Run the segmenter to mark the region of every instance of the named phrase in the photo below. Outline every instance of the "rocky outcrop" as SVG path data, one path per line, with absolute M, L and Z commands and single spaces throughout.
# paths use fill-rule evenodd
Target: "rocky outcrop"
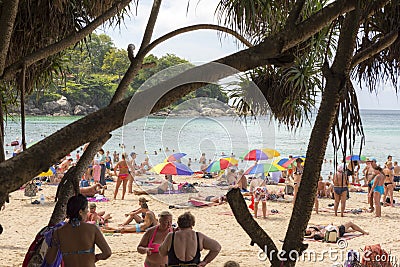
M 56 101 L 51 101 L 43 103 L 41 107 L 39 107 L 32 101 L 28 101 L 25 108 L 26 115 L 37 115 L 58 116 L 68 116 L 75 115 L 84 116 L 93 112 L 97 111 L 99 108 L 96 106 L 91 106 L 87 104 L 82 104 L 72 105 L 65 96 L 63 96 Z M 12 111 L 15 115 L 20 113 L 19 107 L 15 107 Z

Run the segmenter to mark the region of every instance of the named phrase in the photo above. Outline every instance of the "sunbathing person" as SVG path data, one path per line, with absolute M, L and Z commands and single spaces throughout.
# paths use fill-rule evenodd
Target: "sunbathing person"
M 142 223 L 137 223 L 134 225 L 127 225 L 116 228 L 110 227 L 106 227 L 102 228 L 102 232 L 107 233 L 136 233 L 143 232 L 150 227 L 158 225 L 158 221 L 155 216 L 153 212 L 149 210 L 147 204 L 143 203 L 141 207 L 142 209 L 146 214 Z
M 110 214 L 105 214 L 105 211 L 96 212 L 96 205 L 95 203 L 91 203 L 89 206 L 89 211 L 87 214 L 86 222 L 95 222 L 99 224 L 99 225 L 103 225 L 108 222 L 108 220 L 112 218 Z
M 88 197 L 93 197 L 97 194 L 103 195 L 104 197 L 104 191 L 106 187 L 101 185 L 100 183 L 96 183 L 91 186 L 85 187 L 81 187 L 80 189 L 80 193 L 85 196 Z
M 137 208 L 137 209 L 125 214 L 126 217 L 128 217 L 126 221 L 120 225 L 122 226 L 127 225 L 134 220 L 135 220 L 136 223 L 140 223 L 144 222 L 144 219 L 146 214 L 144 210 L 143 210 L 141 206 L 147 202 L 149 201 L 145 198 L 140 196 L 139 201 L 139 208 Z M 139 215 L 140 213 L 140 217 Z
M 154 188 L 150 188 L 145 190 L 135 190 L 133 191 L 135 195 L 139 195 L 158 194 L 163 194 L 169 190 L 167 189 L 172 189 L 170 190 L 174 191 L 174 187 L 172 182 L 170 181 L 170 177 L 167 175 L 165 175 L 165 179 L 161 182 L 161 184 Z
M 211 202 L 215 203 L 222 204 L 227 201 L 226 195 L 216 196 L 211 195 L 206 197 L 204 197 L 199 194 L 197 197 L 189 197 L 189 200 L 197 200 Z
M 344 237 L 342 236 L 346 233 L 359 232 L 365 235 L 368 235 L 369 233 L 365 231 L 357 225 L 352 222 L 348 222 L 344 224 L 339 226 L 333 226 L 337 232 L 339 237 Z M 305 233 L 305 237 L 309 238 L 313 238 L 316 240 L 322 240 L 324 237 L 328 226 L 323 226 L 320 225 L 316 226 L 310 226 L 306 229 Z

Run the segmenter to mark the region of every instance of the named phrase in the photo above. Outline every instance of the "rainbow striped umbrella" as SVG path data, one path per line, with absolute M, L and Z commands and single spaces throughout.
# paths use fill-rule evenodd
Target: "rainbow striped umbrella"
M 152 170 L 159 174 L 181 175 L 192 175 L 194 172 L 187 166 L 181 163 L 175 162 L 166 162 L 158 164 L 152 168 Z
M 351 155 L 346 157 L 346 161 L 366 161 L 367 158 L 365 156 L 355 155 Z
M 165 162 L 171 162 L 176 161 L 187 155 L 186 153 L 176 153 L 174 154 L 173 154 L 167 157 L 164 161 Z
M 259 149 L 253 149 L 248 152 L 242 157 L 240 157 L 244 160 L 253 161 L 263 160 L 266 160 L 270 158 L 265 152 Z
M 285 168 L 281 166 L 274 164 L 267 163 L 263 163 L 261 164 L 257 164 L 251 167 L 247 170 L 246 170 L 244 174 L 246 175 L 249 174 L 263 173 L 272 172 L 276 172 L 280 171 L 285 170 Z
M 280 154 L 277 150 L 268 148 L 265 148 L 261 150 L 270 158 L 276 157 L 280 156 Z
M 238 160 L 234 158 L 222 158 L 218 160 L 213 162 L 207 167 L 206 172 L 210 173 L 213 172 L 217 172 L 221 170 L 223 170 L 229 167 L 238 165 Z

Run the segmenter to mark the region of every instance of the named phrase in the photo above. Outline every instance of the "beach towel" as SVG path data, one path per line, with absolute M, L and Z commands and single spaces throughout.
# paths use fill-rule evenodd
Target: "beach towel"
M 87 197 L 87 200 L 90 202 L 108 202 L 109 200 L 109 199 L 105 197 L 99 198 L 101 197 Z
M 364 212 L 366 212 L 365 209 L 358 208 L 360 209 L 345 209 L 344 213 L 349 213 L 358 214 Z M 318 209 L 319 212 L 325 212 L 334 213 L 334 209 L 333 207 L 325 208 L 324 209 L 323 207 Z M 338 213 L 340 213 L 340 208 L 338 208 Z
M 187 202 L 196 207 L 207 207 L 219 205 L 219 203 L 209 202 L 205 202 L 197 200 L 190 200 Z

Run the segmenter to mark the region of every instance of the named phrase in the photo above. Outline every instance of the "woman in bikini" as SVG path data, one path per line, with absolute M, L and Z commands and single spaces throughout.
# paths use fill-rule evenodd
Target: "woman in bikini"
M 296 160 L 296 164 L 293 169 L 294 185 L 293 199 L 293 203 L 295 202 L 298 190 L 301 180 L 304 168 L 301 164 L 302 164 L 303 160 L 301 158 L 297 158 Z
M 122 158 L 114 167 L 114 172 L 115 176 L 117 176 L 117 172 L 115 171 L 119 170 L 118 177 L 114 193 L 114 200 L 115 200 L 118 193 L 119 188 L 122 182 L 122 200 L 124 200 L 129 174 L 129 169 L 128 165 L 126 161 L 126 157 L 125 153 L 122 154 Z
M 383 171 L 384 175 L 385 175 L 384 186 L 384 192 L 382 202 L 383 202 L 385 206 L 389 206 L 393 207 L 393 198 L 394 184 L 393 165 L 391 161 L 388 161 L 386 165 L 386 167 Z M 390 199 L 390 203 L 389 204 L 385 201 L 388 195 Z
M 195 224 L 195 218 L 190 212 L 186 212 L 178 217 L 178 229 L 171 233 L 169 233 L 159 248 L 159 252 L 161 256 L 168 256 L 168 266 L 172 266 L 203 267 L 209 264 L 219 253 L 221 249 L 220 244 L 216 241 L 199 232 L 194 231 L 193 228 Z M 204 249 L 209 250 L 209 252 L 202 261 L 200 251 Z
M 168 256 L 161 256 L 158 252 L 159 247 L 163 242 L 169 232 L 172 232 L 172 214 L 167 211 L 163 211 L 159 216 L 159 225 L 149 228 L 143 236 L 138 246 L 137 247 L 137 251 L 141 254 L 146 254 L 145 262 L 144 263 L 144 267 L 156 267 L 165 266 L 168 262 Z
M 337 171 L 333 178 L 334 192 L 334 208 L 335 216 L 337 216 L 337 212 L 340 201 L 341 207 L 341 217 L 344 217 L 344 214 L 347 197 L 348 191 L 348 176 L 344 173 L 343 169 L 344 169 L 342 165 L 337 166 Z
M 88 210 L 88 202 L 85 196 L 81 195 L 77 195 L 70 198 L 67 204 L 67 213 L 68 223 L 67 223 L 53 232 L 52 241 L 47 251 L 45 258 L 48 264 L 52 264 L 56 259 L 59 250 L 62 254 L 62 257 L 64 262 L 64 266 L 95 266 L 95 262 L 109 258 L 112 254 L 111 250 L 104 237 L 96 225 L 87 223 L 84 222 L 86 218 Z M 95 244 L 101 251 L 101 253 L 95 254 Z
M 372 195 L 374 200 L 375 206 L 375 216 L 377 217 L 381 217 L 381 208 L 380 201 L 381 197 L 384 193 L 384 184 L 385 176 L 381 167 L 377 166 L 374 167 L 375 171 L 375 176 L 373 180 L 373 184 L 370 193 L 369 191 L 369 195 Z

